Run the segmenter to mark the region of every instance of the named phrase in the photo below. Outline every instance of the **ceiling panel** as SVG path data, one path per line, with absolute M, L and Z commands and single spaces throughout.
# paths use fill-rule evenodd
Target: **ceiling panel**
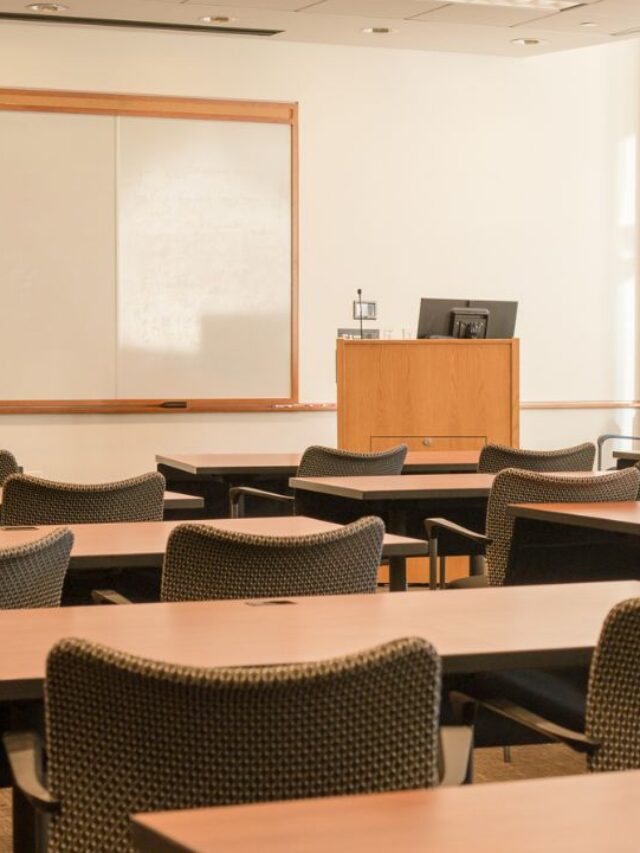
M 306 13 L 357 16 L 368 18 L 379 18 L 400 19 L 409 18 L 424 12 L 440 8 L 445 5 L 445 0 L 325 0 L 302 10 Z
M 292 11 L 296 11 L 300 8 L 310 4 L 314 0 L 235 0 L 234 4 L 229 4 L 228 0 L 186 0 L 185 6 L 195 6 L 199 7 L 208 6 L 213 7 L 233 5 L 236 9 L 257 10 Z M 207 11 L 202 11 L 199 14 L 207 15 Z
M 284 30 L 280 34 L 264 40 L 268 43 L 278 41 L 456 52 L 525 57 L 616 41 L 607 32 L 640 26 L 640 0 L 603 0 L 578 10 L 547 16 L 530 23 L 509 24 L 510 18 L 487 16 L 492 12 L 501 16 L 506 10 L 477 5 L 456 11 L 454 4 L 443 4 L 434 0 L 326 0 L 303 10 L 306 0 L 238 0 L 224 3 L 217 0 L 192 0 L 185 3 L 174 0 L 65 0 L 69 16 L 119 19 L 202 26 L 200 18 L 205 15 L 218 15 L 233 19 L 228 28 L 250 28 Z M 25 13 L 25 0 L 0 0 L 0 12 Z M 513 38 L 525 37 L 540 39 L 541 44 L 524 47 L 512 44 Z M 608 29 L 580 27 L 580 23 L 586 19 L 607 22 Z M 389 34 L 366 34 L 363 29 L 373 26 L 390 28 Z M 247 38 L 252 36 L 230 36 L 213 34 L 195 36 L 201 38 Z M 419 18 L 403 19 L 407 9 Z M 395 16 L 382 15 L 392 7 Z M 434 7 L 429 15 L 425 12 L 428 4 Z M 34 22 L 40 17 L 33 13 Z M 58 18 L 64 20 L 65 12 Z
M 465 5 L 458 3 L 453 3 L 435 10 L 418 16 L 413 19 L 431 22 L 440 22 L 473 25 L 508 27 L 533 20 L 539 20 L 550 15 L 555 16 L 557 12 L 528 8 L 515 8 L 493 5 Z
M 588 29 L 595 34 L 599 33 L 606 34 L 640 25 L 640 0 L 603 0 L 591 5 L 568 10 L 546 19 L 540 24 L 550 31 L 579 32 Z M 597 27 L 589 28 L 581 27 L 584 22 L 595 23 Z

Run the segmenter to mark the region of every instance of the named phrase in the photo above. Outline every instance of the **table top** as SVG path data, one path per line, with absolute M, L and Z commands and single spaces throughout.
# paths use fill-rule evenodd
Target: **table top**
M 115 568 L 150 566 L 161 567 L 168 538 L 174 528 L 186 522 L 182 521 L 154 521 L 67 525 L 74 533 L 74 542 L 71 557 L 71 569 Z M 230 530 L 264 536 L 282 536 L 286 537 L 308 535 L 338 529 L 341 525 L 302 516 L 283 516 L 268 518 L 214 519 L 199 520 L 193 523 L 202 524 L 222 530 Z M 383 542 L 383 557 L 399 557 L 427 556 L 428 546 L 426 541 L 386 533 Z M 39 539 L 61 525 L 31 527 L 0 527 L 0 547 L 11 547 Z
M 360 651 L 401 637 L 422 637 L 432 642 L 442 658 L 444 672 L 471 672 L 503 669 L 587 664 L 608 611 L 620 601 L 640 596 L 640 581 L 622 581 L 601 583 L 486 588 L 482 589 L 295 598 L 288 604 L 274 604 L 258 600 L 169 603 L 0 611 L 0 647 L 12 652 L 0 656 L 0 701 L 40 697 L 47 653 L 53 644 L 63 637 L 81 637 L 150 659 L 195 666 L 238 666 L 317 661 Z
M 640 451 L 623 451 L 615 450 L 612 454 L 613 458 L 629 459 L 635 461 L 640 461 Z
M 164 496 L 164 510 L 171 510 L 200 509 L 204 507 L 204 499 L 199 496 L 190 495 L 171 491 L 165 491 Z M 3 490 L 0 486 L 0 504 L 1 506 Z
M 177 454 L 156 454 L 156 462 L 196 476 L 211 475 L 246 474 L 278 474 L 284 476 L 292 476 L 296 474 L 302 453 L 177 453 Z M 414 473 L 463 471 L 472 472 L 477 469 L 480 451 L 476 450 L 454 450 L 450 451 L 409 451 L 404 466 L 405 471 Z
M 583 853 L 636 853 L 640 831 L 640 814 L 637 808 L 637 793 L 640 786 L 640 770 L 435 789 L 199 809 L 136 816 L 132 828 L 139 850 L 159 853 L 232 851 L 236 853 L 327 853 L 351 853 L 356 849 L 372 853 L 432 851 L 436 853 L 459 853 L 465 849 L 481 853 Z
M 513 517 L 621 533 L 640 535 L 640 501 L 622 502 L 564 503 L 540 503 L 511 505 L 507 510 Z
M 171 510 L 203 509 L 204 505 L 204 498 L 197 496 L 169 491 L 165 491 L 164 496 L 164 510 Z
M 456 498 L 488 498 L 495 474 L 459 473 L 457 474 L 422 474 L 374 476 L 328 477 L 291 477 L 288 484 L 295 489 L 359 500 L 406 500 Z

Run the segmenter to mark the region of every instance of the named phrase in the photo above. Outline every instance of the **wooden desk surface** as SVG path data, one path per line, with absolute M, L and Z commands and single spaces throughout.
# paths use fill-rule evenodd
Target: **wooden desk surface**
M 203 509 L 204 505 L 204 501 L 203 497 L 169 491 L 165 491 L 164 496 L 164 510 L 171 510 Z
M 459 853 L 466 850 L 482 853 L 634 853 L 639 849 L 640 813 L 637 808 L 637 793 L 640 787 L 640 770 L 439 789 L 212 808 L 137 816 L 132 827 L 139 850 L 157 853 L 232 851 L 236 853 L 327 853 L 351 853 L 355 851 L 409 853 Z
M 196 476 L 240 474 L 276 474 L 284 476 L 292 476 L 296 474 L 302 453 L 206 453 L 194 454 L 156 454 L 156 462 Z M 405 462 L 404 471 L 419 473 L 444 471 L 449 472 L 461 471 L 472 472 L 477 469 L 480 452 L 476 450 L 464 450 L 460 451 L 441 451 L 409 452 Z
M 430 474 L 389 476 L 325 477 L 291 477 L 289 483 L 292 488 L 358 500 L 407 500 L 488 497 L 496 474 L 485 473 L 461 473 L 457 474 Z M 555 476 L 570 478 L 583 478 L 595 476 L 602 476 L 608 472 L 558 472 Z
M 622 451 L 616 450 L 612 452 L 613 458 L 620 459 L 626 459 L 634 461 L 640 461 L 640 451 Z
M 78 569 L 135 567 L 140 566 L 154 566 L 161 567 L 169 535 L 175 527 L 186 522 L 180 521 L 144 522 L 66 525 L 74 532 L 74 543 L 71 556 L 71 568 Z M 246 533 L 268 536 L 292 536 L 307 535 L 337 529 L 340 525 L 301 516 L 285 516 L 269 518 L 210 519 L 193 522 L 224 530 L 234 530 Z M 424 556 L 429 552 L 426 541 L 386 533 L 383 544 L 383 557 L 398 557 Z M 30 527 L 0 527 L 0 548 L 13 546 L 37 540 L 61 525 Z
M 358 500 L 406 500 L 456 498 L 479 498 L 488 496 L 494 479 L 494 474 L 461 473 L 457 474 L 429 474 L 385 476 L 326 477 L 321 478 L 293 477 L 288 482 L 292 488 Z
M 204 505 L 204 500 L 202 497 L 169 491 L 165 491 L 164 496 L 164 510 L 171 510 L 203 509 Z M 3 490 L 0 486 L 0 504 L 1 506 Z
M 12 650 L 0 656 L 0 699 L 15 700 L 41 696 L 46 656 L 53 643 L 64 637 L 81 637 L 152 659 L 197 666 L 237 666 L 316 661 L 359 651 L 400 637 L 422 636 L 432 642 L 442 657 L 445 672 L 471 672 L 499 669 L 587 664 L 608 611 L 618 602 L 640 595 L 640 581 L 493 588 L 414 593 L 296 598 L 289 604 L 276 605 L 257 601 L 225 601 L 0 611 L 0 648 Z
M 509 506 L 508 511 L 513 517 L 614 532 L 640 535 L 640 501 L 623 502 L 565 503 L 549 503 L 517 504 Z

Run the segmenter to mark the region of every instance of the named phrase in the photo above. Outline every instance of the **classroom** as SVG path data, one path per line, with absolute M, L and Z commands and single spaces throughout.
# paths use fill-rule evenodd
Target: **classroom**
M 639 828 L 632 798 L 640 778 L 640 429 L 638 222 L 640 99 L 640 3 L 635 0 L 72 0 L 48 3 L 0 0 L 0 291 L 3 296 L 0 393 L 0 851 L 400 850 L 632 851 Z

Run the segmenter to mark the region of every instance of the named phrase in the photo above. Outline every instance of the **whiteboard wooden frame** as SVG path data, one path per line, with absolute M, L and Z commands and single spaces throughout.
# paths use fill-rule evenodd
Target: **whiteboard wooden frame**
M 294 103 L 169 97 L 163 96 L 20 89 L 0 89 L 0 110 L 150 117 L 287 124 L 291 130 L 291 311 L 290 338 L 290 396 L 281 398 L 225 398 L 199 399 L 179 398 L 187 405 L 177 408 L 165 408 L 162 404 L 173 398 L 157 399 L 42 400 L 0 400 L 0 414 L 163 413 L 269 411 L 290 411 L 298 408 L 298 279 L 299 260 L 298 215 L 298 106 Z

